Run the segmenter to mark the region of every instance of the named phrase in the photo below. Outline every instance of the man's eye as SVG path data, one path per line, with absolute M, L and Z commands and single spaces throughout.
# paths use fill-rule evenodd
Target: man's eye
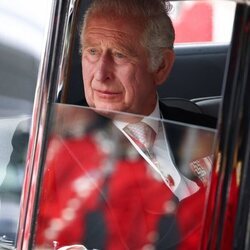
M 115 57 L 120 59 L 125 58 L 125 55 L 119 52 L 115 52 L 114 55 Z
M 97 54 L 97 50 L 93 48 L 90 48 L 88 51 L 90 55 L 96 55 Z

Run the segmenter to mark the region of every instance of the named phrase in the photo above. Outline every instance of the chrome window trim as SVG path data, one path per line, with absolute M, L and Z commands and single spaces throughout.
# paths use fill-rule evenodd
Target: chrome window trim
M 50 23 L 47 29 L 47 43 L 41 61 L 39 71 L 36 91 L 33 112 L 30 137 L 29 141 L 24 180 L 21 201 L 21 207 L 17 238 L 17 249 L 32 249 L 35 225 L 35 219 L 37 210 L 39 195 L 39 186 L 43 173 L 42 169 L 46 147 L 46 143 L 47 131 L 52 103 L 56 101 L 57 95 L 57 91 L 64 82 L 67 81 L 70 58 L 71 54 L 72 38 L 73 34 L 72 29 L 74 25 L 76 13 L 79 5 L 80 0 L 54 0 L 51 13 Z

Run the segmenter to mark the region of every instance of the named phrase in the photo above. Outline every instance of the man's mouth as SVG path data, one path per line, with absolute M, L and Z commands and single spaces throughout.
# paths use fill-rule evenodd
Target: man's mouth
M 114 98 L 122 94 L 121 93 L 121 92 L 114 91 L 104 90 L 94 90 L 97 95 L 102 98 Z

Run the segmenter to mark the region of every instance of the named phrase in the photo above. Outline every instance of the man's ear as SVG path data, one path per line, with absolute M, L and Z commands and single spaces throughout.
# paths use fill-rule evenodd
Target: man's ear
M 167 48 L 163 51 L 163 55 L 162 62 L 158 68 L 155 72 L 154 77 L 156 86 L 157 85 L 161 85 L 167 78 L 171 70 L 174 63 L 175 57 L 174 51 L 171 49 L 167 49 Z

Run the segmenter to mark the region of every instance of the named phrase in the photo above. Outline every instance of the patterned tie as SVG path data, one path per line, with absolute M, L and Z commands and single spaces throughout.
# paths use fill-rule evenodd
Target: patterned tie
M 124 130 L 136 143 L 140 148 L 143 151 L 148 153 L 152 151 L 152 148 L 155 140 L 156 134 L 155 132 L 150 126 L 143 122 L 140 122 L 136 123 L 132 123 L 127 125 L 124 129 Z
M 153 145 L 156 137 L 156 133 L 150 126 L 143 122 L 139 122 L 137 123 L 132 123 L 127 125 L 124 129 L 124 130 L 135 142 L 145 154 L 149 157 L 156 167 L 159 167 L 159 164 L 153 151 Z M 174 187 L 175 185 L 174 179 L 169 174 L 164 178 L 170 188 Z

